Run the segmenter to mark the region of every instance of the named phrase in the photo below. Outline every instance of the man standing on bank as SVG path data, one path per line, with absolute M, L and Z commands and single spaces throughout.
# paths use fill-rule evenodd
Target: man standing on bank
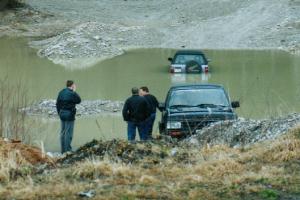
M 66 88 L 62 89 L 59 93 L 57 99 L 56 105 L 57 111 L 61 121 L 60 141 L 61 143 L 61 152 L 64 153 L 72 150 L 71 144 L 73 136 L 74 126 L 75 117 L 76 113 L 76 104 L 80 104 L 81 100 L 80 96 L 75 92 L 76 90 L 76 86 L 74 82 L 75 81 L 69 80 L 66 83 Z
M 128 139 L 129 141 L 133 141 L 135 140 L 136 132 L 136 128 L 138 129 L 140 140 L 147 140 L 147 135 L 148 135 L 146 127 L 146 119 L 150 116 L 149 107 L 149 106 L 145 98 L 141 96 L 139 96 L 139 89 L 135 87 L 133 88 L 132 89 L 132 96 L 127 99 L 124 105 L 123 110 L 122 112 L 124 121 L 126 121 L 128 125 L 127 129 Z
M 152 135 L 154 122 L 156 117 L 156 108 L 157 108 L 161 111 L 159 107 L 159 103 L 155 96 L 149 93 L 149 91 L 148 87 L 144 86 L 140 88 L 140 95 L 144 97 L 147 101 L 150 107 L 150 116 L 147 120 L 146 127 L 147 125 L 148 137 L 150 139 L 152 139 Z

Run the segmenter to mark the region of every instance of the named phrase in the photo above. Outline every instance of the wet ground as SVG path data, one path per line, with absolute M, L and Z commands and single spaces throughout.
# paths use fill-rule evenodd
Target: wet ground
M 24 82 L 28 89 L 29 102 L 39 101 L 43 99 L 55 99 L 58 91 L 62 88 L 66 79 L 74 79 L 77 83 L 79 92 L 83 99 L 90 100 L 100 99 L 104 100 L 123 101 L 129 96 L 131 87 L 147 85 L 151 91 L 160 101 L 164 100 L 167 90 L 172 84 L 189 83 L 216 83 L 223 84 L 229 92 L 233 100 L 241 101 L 241 107 L 237 111 L 239 116 L 247 118 L 267 118 L 300 111 L 300 81 L 298 77 L 299 71 L 300 57 L 280 51 L 265 50 L 261 51 L 239 50 L 203 50 L 211 60 L 211 74 L 179 75 L 172 75 L 168 73 L 168 63 L 167 58 L 173 55 L 175 51 L 171 49 L 141 49 L 129 51 L 122 55 L 99 63 L 90 68 L 74 70 L 69 70 L 46 59 L 36 56 L 36 50 L 28 48 L 26 39 L 15 39 L 1 38 L 0 43 L 0 78 L 8 76 L 10 80 L 20 80 Z M 94 138 L 99 139 L 126 138 L 126 126 L 119 114 L 115 116 L 104 116 L 83 118 L 77 119 L 73 145 L 77 147 Z M 34 128 L 33 138 L 34 142 L 41 140 L 45 141 L 46 150 L 58 150 L 58 137 L 59 121 L 55 119 L 33 119 L 39 122 Z

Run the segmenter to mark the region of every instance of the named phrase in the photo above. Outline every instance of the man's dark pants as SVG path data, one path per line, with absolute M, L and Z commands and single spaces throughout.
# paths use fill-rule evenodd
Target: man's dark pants
M 148 119 L 147 118 L 146 127 L 148 135 L 148 139 L 152 139 L 152 136 L 153 128 L 156 116 L 156 113 L 152 113 Z
M 134 141 L 136 136 L 136 130 L 137 128 L 139 133 L 140 139 L 141 140 L 147 140 L 148 136 L 147 138 L 148 133 L 147 130 L 146 121 L 140 122 L 132 122 L 128 121 L 127 123 L 128 125 L 127 129 L 128 135 L 128 140 L 130 141 Z
M 60 136 L 61 148 L 61 152 L 64 153 L 68 151 L 72 151 L 71 142 L 72 142 L 74 127 L 74 121 L 62 121 L 61 119 L 61 129 Z

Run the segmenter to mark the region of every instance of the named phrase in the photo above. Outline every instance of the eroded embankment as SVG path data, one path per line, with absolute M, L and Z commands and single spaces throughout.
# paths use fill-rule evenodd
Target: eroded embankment
M 274 140 L 269 140 L 242 148 L 231 148 L 226 145 L 218 145 L 201 147 L 193 145 L 187 145 L 172 141 L 161 140 L 150 143 L 143 143 L 131 144 L 125 141 L 118 140 L 105 142 L 93 141 L 81 147 L 74 153 L 59 159 L 56 167 L 51 169 L 44 168 L 37 173 L 28 170 L 24 165 L 18 165 L 18 169 L 27 172 L 25 177 L 18 174 L 4 181 L 0 180 L 0 195 L 6 199 L 67 199 L 77 199 L 83 196 L 89 196 L 99 199 L 180 199 L 184 196 L 188 199 L 271 199 L 288 199 L 295 200 L 299 198 L 300 164 L 299 166 L 300 152 L 300 129 L 294 129 Z

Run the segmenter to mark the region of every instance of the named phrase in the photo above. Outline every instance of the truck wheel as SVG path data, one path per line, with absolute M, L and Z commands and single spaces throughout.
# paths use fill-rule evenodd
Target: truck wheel
M 186 63 L 186 72 L 189 73 L 197 73 L 201 72 L 201 67 L 198 62 L 197 62 L 193 60 L 189 61 Z
M 0 10 L 4 10 L 2 9 L 6 8 L 7 5 L 9 0 L 1 0 L 0 3 Z

